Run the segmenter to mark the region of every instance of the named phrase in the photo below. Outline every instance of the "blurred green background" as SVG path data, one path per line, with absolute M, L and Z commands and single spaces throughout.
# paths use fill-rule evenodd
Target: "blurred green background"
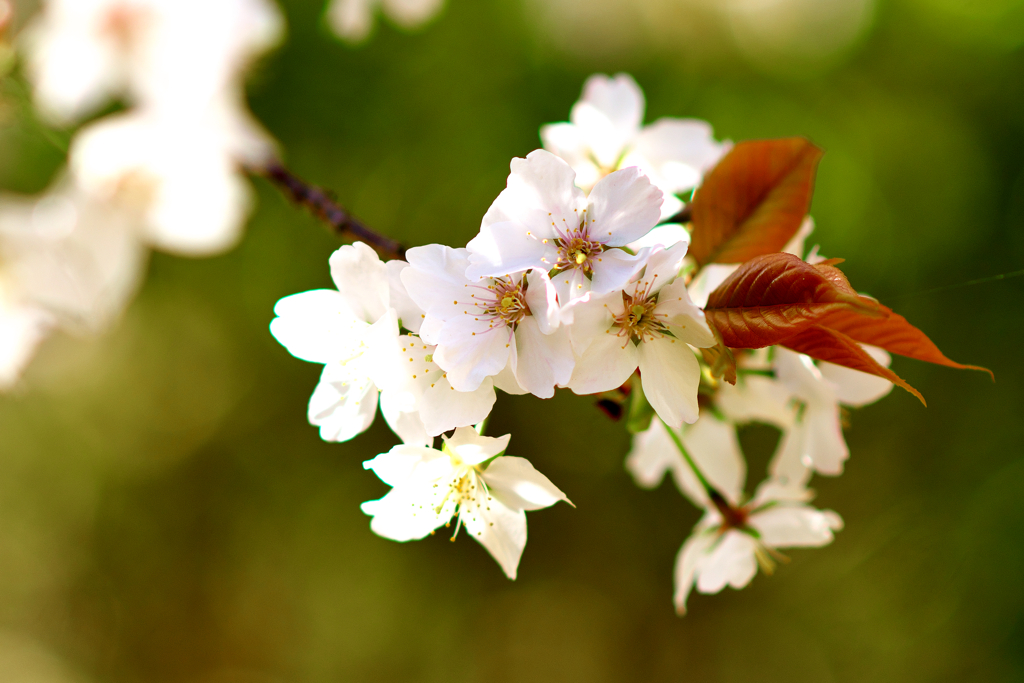
M 250 82 L 252 109 L 279 140 L 294 171 L 330 189 L 364 221 L 405 242 L 464 244 L 505 182 L 509 160 L 537 148 L 539 125 L 564 119 L 590 73 L 630 71 L 647 92 L 649 116 L 705 117 L 723 139 L 806 135 L 826 149 L 813 208 L 822 253 L 844 257 L 852 283 L 903 312 L 955 359 L 991 367 L 998 379 L 897 359 L 894 367 L 930 400 L 927 409 L 903 391 L 852 415 L 846 475 L 815 480 L 819 506 L 840 511 L 848 526 L 827 549 L 791 551 L 792 562 L 740 591 L 691 598 L 685 619 L 671 610 L 672 560 L 699 514 L 667 483 L 654 492 L 637 490 L 622 465 L 629 438 L 582 397 L 499 397 L 489 432 L 513 434 L 510 453 L 528 457 L 576 502 L 529 515 L 530 540 L 514 584 L 476 543 L 439 536 L 405 546 L 374 537 L 357 505 L 388 490 L 360 464 L 396 441 L 381 421 L 350 444 L 324 444 L 304 416 L 320 367 L 292 359 L 266 331 L 277 298 L 330 284 L 326 260 L 339 241 L 259 180 L 259 204 L 242 245 L 223 257 L 200 261 L 154 254 L 145 287 L 120 325 L 100 339 L 53 338 L 44 345 L 17 393 L 0 398 L 0 679 L 8 683 L 299 683 L 327 681 L 807 681 L 1024 681 L 1023 278 L 930 291 L 1021 268 L 1024 259 L 1024 3 L 1020 0 L 722 0 L 451 0 L 440 18 L 417 35 L 400 34 L 385 22 L 369 44 L 353 50 L 332 39 L 320 24 L 322 0 L 284 2 L 290 36 Z M 8 116 L 0 136 L 0 188 L 40 191 L 62 159 L 26 119 Z M 776 435 L 765 427 L 744 430 L 753 487 L 762 475 Z

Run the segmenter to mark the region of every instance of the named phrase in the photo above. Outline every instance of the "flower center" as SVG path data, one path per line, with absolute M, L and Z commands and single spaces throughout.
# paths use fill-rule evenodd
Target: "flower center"
M 614 318 L 613 325 L 619 328 L 618 335 L 627 337 L 637 342 L 642 342 L 663 334 L 667 331 L 667 327 L 655 312 L 657 300 L 642 293 L 636 293 L 632 295 L 622 292 L 624 311 Z
M 554 240 L 558 248 L 558 260 L 555 265 L 555 271 L 561 271 L 571 269 L 581 269 L 585 274 L 590 275 L 593 269 L 592 259 L 606 248 L 602 243 L 596 241 L 591 238 L 585 223 L 581 223 L 580 227 L 565 234 Z
M 485 307 L 485 313 L 501 320 L 508 326 L 513 327 L 531 312 L 526 301 L 525 288 L 525 281 L 521 279 L 515 283 L 510 277 L 495 278 L 494 283 L 487 288 L 492 292 L 494 299 Z

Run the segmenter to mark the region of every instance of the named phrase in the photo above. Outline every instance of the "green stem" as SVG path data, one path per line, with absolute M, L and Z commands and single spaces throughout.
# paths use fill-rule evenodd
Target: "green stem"
M 670 435 L 682 456 L 702 486 L 709 497 L 713 500 L 716 498 L 721 498 L 721 494 L 713 487 L 697 465 L 685 447 L 678 432 L 662 420 L 663 424 Z

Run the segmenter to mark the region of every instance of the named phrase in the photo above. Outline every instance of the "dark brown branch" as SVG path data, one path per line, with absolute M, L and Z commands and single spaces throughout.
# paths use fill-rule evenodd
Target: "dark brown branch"
M 678 223 L 684 224 L 689 223 L 692 219 L 692 215 L 691 204 L 685 204 L 681 210 L 675 214 L 659 222 L 659 224 Z
M 315 216 L 329 225 L 338 235 L 367 243 L 385 257 L 403 259 L 406 249 L 402 244 L 378 233 L 365 226 L 334 200 L 330 193 L 316 186 L 307 183 L 276 162 L 272 162 L 263 167 L 249 169 L 251 173 L 266 178 L 284 192 L 293 202 L 306 208 Z

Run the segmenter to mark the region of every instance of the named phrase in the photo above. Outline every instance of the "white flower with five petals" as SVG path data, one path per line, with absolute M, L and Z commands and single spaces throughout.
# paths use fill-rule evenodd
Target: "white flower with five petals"
M 755 575 L 759 565 L 768 573 L 773 572 L 776 560 L 783 557 L 776 550 L 791 547 L 820 547 L 828 544 L 834 539 L 834 532 L 842 528 L 842 519 L 832 510 L 819 510 L 807 504 L 813 494 L 799 486 L 784 486 L 773 480 L 768 480 L 761 485 L 751 501 L 740 507 L 720 499 L 707 506 L 705 514 L 677 555 L 674 573 L 675 582 L 674 603 L 678 613 L 685 614 L 688 595 L 695 585 L 699 592 L 707 594 L 718 593 L 727 585 L 737 589 L 745 587 Z M 739 497 L 739 492 L 734 490 L 722 494 Z
M 451 438 L 445 436 L 443 450 L 405 445 L 399 445 L 363 464 L 365 468 L 373 470 L 392 490 L 381 499 L 363 503 L 362 510 L 372 516 L 371 529 L 379 535 L 399 542 L 424 538 L 457 515 L 456 534 L 461 527 L 489 551 L 510 579 L 516 579 L 518 565 L 527 539 L 526 511 L 546 508 L 568 498 L 525 459 L 504 454 L 510 439 L 509 434 L 499 438 L 482 437 L 471 428 L 459 428 Z
M 521 388 L 544 399 L 553 396 L 555 386 L 565 385 L 572 373 L 573 357 L 567 329 L 560 325 L 560 310 L 554 288 L 545 271 L 512 272 L 495 277 L 472 279 L 466 276 L 470 256 L 466 249 L 454 249 L 441 245 L 429 245 L 410 249 L 406 255 L 411 266 L 403 271 L 402 279 L 410 296 L 426 313 L 419 332 L 424 342 L 437 345 L 432 359 L 447 372 L 447 379 L 457 391 L 475 391 L 484 381 L 501 373 L 507 366 Z
M 674 193 L 688 192 L 699 184 L 705 172 L 715 165 L 731 145 L 714 141 L 710 124 L 694 119 L 662 118 L 650 125 L 643 126 L 645 103 L 642 91 L 630 75 L 621 73 L 612 78 L 599 74 L 589 78 L 584 86 L 582 98 L 572 108 L 570 122 L 546 125 L 540 129 L 544 147 L 567 161 L 576 173 L 578 185 L 588 191 L 608 174 L 635 165 L 665 194 L 661 217 L 673 216 L 684 206 Z
M 699 364 L 691 347 L 710 347 L 716 343 L 700 309 L 693 305 L 688 296 L 684 280 L 679 275 L 687 244 L 680 243 L 670 248 L 653 252 L 648 259 L 643 273 L 624 290 L 600 296 L 590 295 L 572 304 L 569 310 L 573 319 L 571 331 L 574 350 L 577 355 L 576 366 L 568 385 L 577 394 L 588 394 L 611 390 L 622 385 L 639 366 L 644 394 L 659 416 L 670 426 L 679 427 L 683 423 L 693 423 L 698 417 L 697 391 L 701 373 Z
M 513 159 L 506 188 L 492 204 L 482 221 L 480 232 L 468 245 L 470 265 L 467 274 L 469 278 L 492 277 L 530 269 L 550 271 L 562 305 L 591 291 L 601 295 L 621 288 L 643 266 L 644 253 L 632 254 L 620 248 L 644 236 L 659 221 L 662 193 L 634 167 L 610 174 L 596 185 L 588 197 L 574 183 L 575 174 L 565 161 L 544 150 L 536 150 L 523 159 Z

